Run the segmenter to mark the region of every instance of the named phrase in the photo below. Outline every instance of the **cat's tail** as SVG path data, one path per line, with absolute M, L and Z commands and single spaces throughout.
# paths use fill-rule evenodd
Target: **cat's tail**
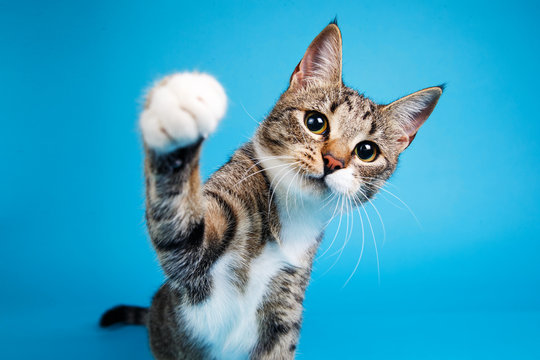
M 115 324 L 134 325 L 146 325 L 147 321 L 148 308 L 133 306 L 120 305 L 106 311 L 101 317 L 99 324 L 102 327 L 108 327 Z

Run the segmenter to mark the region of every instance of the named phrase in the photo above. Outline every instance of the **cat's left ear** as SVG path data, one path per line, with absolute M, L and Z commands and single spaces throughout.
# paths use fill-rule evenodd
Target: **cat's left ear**
M 294 90 L 304 88 L 309 84 L 323 85 L 340 84 L 342 81 L 342 42 L 341 33 L 336 23 L 333 22 L 328 25 L 310 44 L 303 57 L 291 76 L 289 89 Z
M 384 116 L 388 117 L 390 121 L 397 121 L 403 131 L 402 135 L 398 139 L 400 151 L 405 150 L 410 144 L 415 137 L 417 132 L 421 126 L 427 119 L 434 109 L 444 89 L 444 85 L 427 88 L 406 96 L 380 108 Z

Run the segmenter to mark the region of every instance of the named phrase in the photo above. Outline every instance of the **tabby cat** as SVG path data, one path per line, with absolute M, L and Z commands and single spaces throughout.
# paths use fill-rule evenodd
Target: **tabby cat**
M 323 236 L 323 230 L 338 202 L 345 197 L 357 205 L 371 198 L 395 170 L 400 153 L 411 143 L 420 127 L 431 113 L 443 91 L 442 86 L 430 87 L 402 98 L 388 105 L 379 105 L 342 83 L 342 40 L 338 25 L 333 21 L 314 39 L 290 78 L 290 84 L 250 141 L 238 149 L 227 163 L 204 184 L 200 181 L 199 159 L 203 142 L 215 129 L 226 110 L 226 95 L 221 85 L 211 75 L 191 72 L 179 73 L 164 78 L 150 90 L 140 121 L 145 150 L 146 214 L 149 235 L 167 279 L 154 296 L 150 309 L 120 305 L 103 314 L 100 325 L 107 326 L 117 323 L 147 325 L 151 350 L 156 359 L 294 359 L 302 318 L 302 305 L 314 257 Z

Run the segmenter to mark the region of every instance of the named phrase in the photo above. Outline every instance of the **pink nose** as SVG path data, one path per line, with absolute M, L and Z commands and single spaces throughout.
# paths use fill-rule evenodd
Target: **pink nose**
M 329 174 L 344 167 L 344 161 L 337 159 L 334 157 L 329 153 L 324 155 L 323 156 L 324 166 L 324 170 L 325 174 Z

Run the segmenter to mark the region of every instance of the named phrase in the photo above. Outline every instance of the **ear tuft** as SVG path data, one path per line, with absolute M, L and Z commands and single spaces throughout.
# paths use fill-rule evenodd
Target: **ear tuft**
M 329 24 L 330 25 L 332 24 L 338 26 L 338 19 L 337 14 L 334 18 Z
M 341 33 L 337 25 L 337 19 L 336 23 L 332 22 L 312 41 L 302 59 L 295 69 L 291 76 L 289 89 L 297 89 L 304 88 L 310 84 L 322 85 L 337 84 L 341 84 L 342 64 L 342 46 Z
M 404 133 L 398 140 L 402 152 L 407 147 L 408 147 L 415 137 L 417 132 L 433 111 L 444 89 L 445 85 L 443 85 L 427 88 L 401 98 L 388 105 L 382 107 L 383 113 L 390 117 L 391 121 L 397 121 Z

